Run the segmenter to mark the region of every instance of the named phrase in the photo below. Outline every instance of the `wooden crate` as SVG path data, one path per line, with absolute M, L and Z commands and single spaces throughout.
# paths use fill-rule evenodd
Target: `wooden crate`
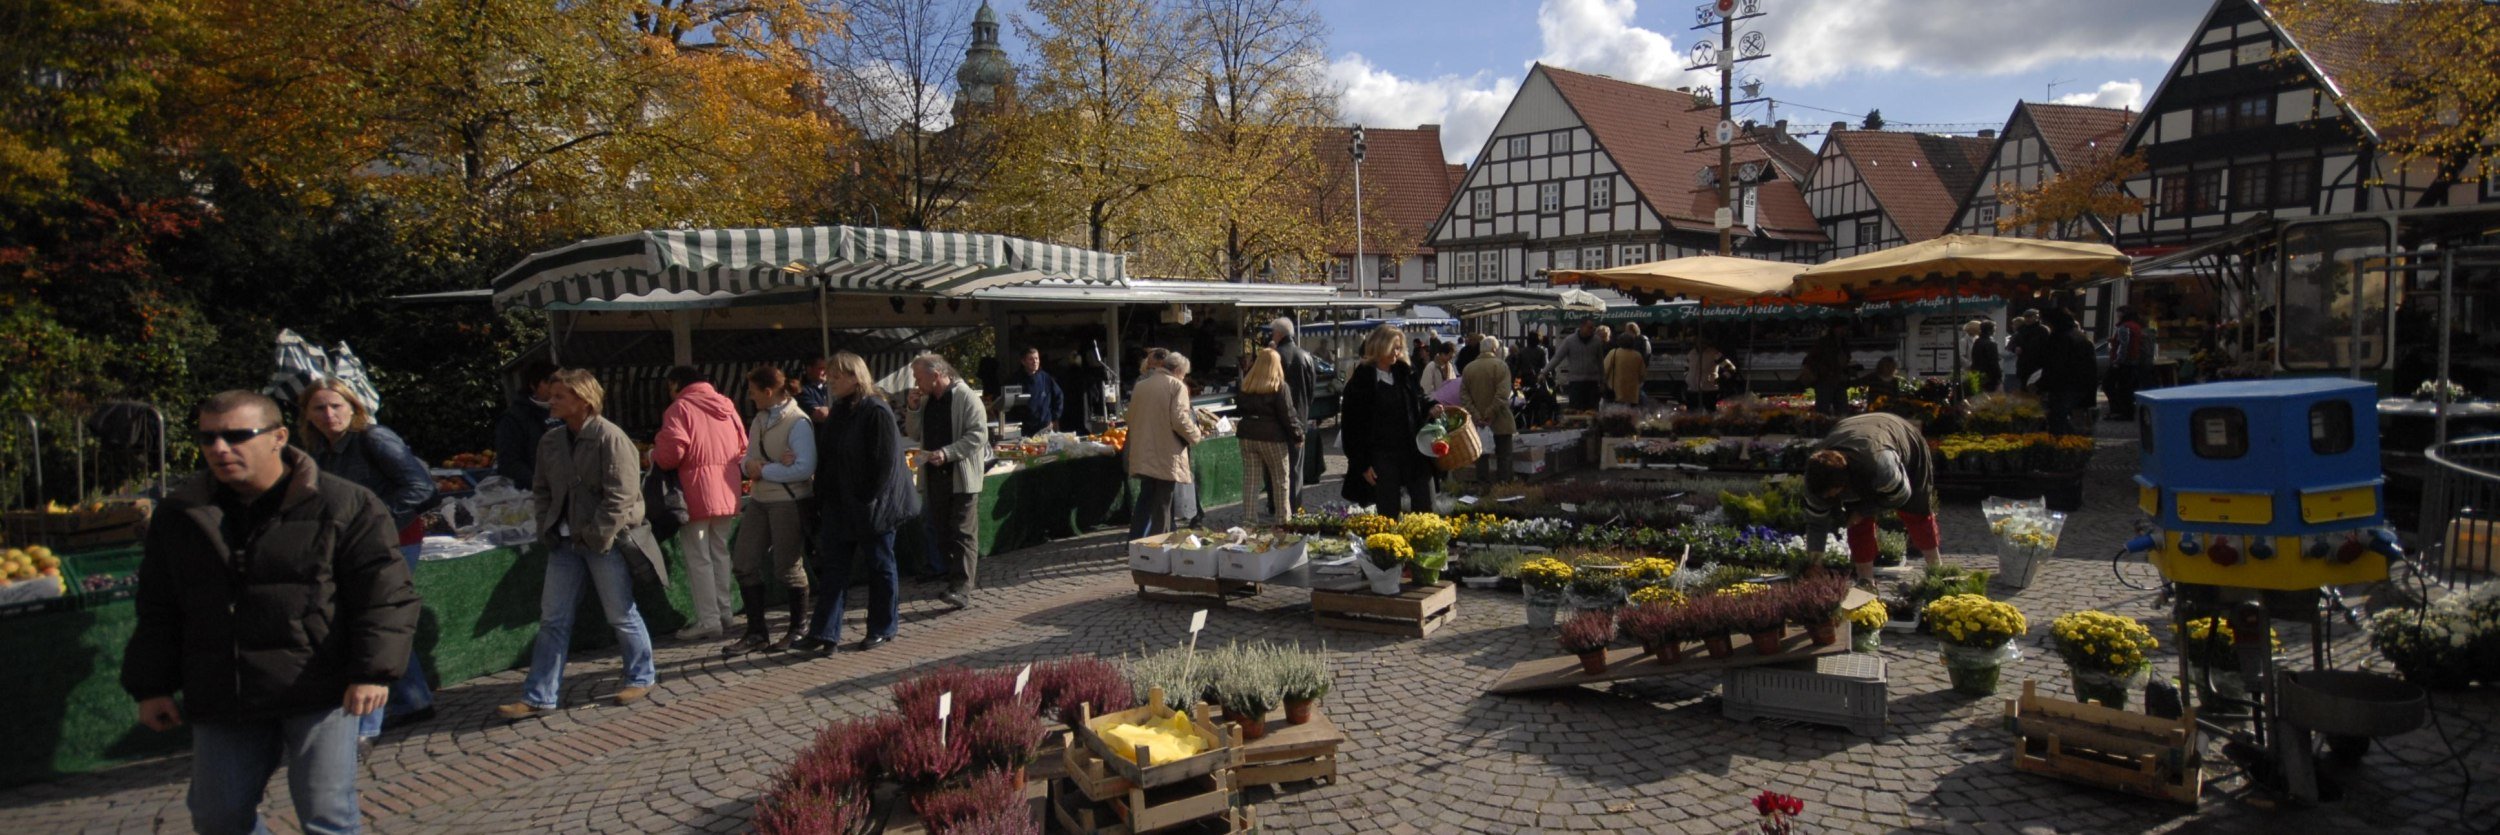
M 1259 740 L 1244 743 L 1239 764 L 1233 770 L 1236 786 L 1274 785 L 1314 780 L 1332 785 L 1338 778 L 1338 753 L 1346 738 L 1342 731 L 1315 707 L 1310 721 L 1297 725 L 1286 725 L 1282 709 L 1267 716 L 1268 735 Z
M 1132 578 L 1142 599 L 1166 602 L 1225 605 L 1232 599 L 1256 596 L 1262 590 L 1259 583 L 1133 571 Z
M 1122 807 L 1108 802 L 1093 802 L 1063 787 L 1056 787 L 1049 802 L 1050 815 L 1057 823 L 1060 831 L 1074 835 L 1131 835 L 1136 832 L 1121 815 Z M 1228 809 L 1218 815 L 1166 825 L 1161 831 L 1176 833 L 1202 833 L 1206 835 L 1232 835 L 1257 831 L 1255 807 L 1242 806 Z
M 1238 738 L 1229 725 L 1219 727 L 1207 721 L 1202 713 L 1192 713 L 1191 723 L 1211 745 L 1198 755 L 1167 761 L 1157 759 L 1151 748 L 1139 749 L 1136 763 L 1119 756 L 1101 735 L 1102 731 L 1121 724 L 1149 724 L 1168 720 L 1176 712 L 1165 706 L 1163 692 L 1158 688 L 1151 691 L 1146 705 L 1095 717 L 1089 704 L 1083 708 L 1084 721 L 1075 730 L 1076 742 L 1110 773 L 1144 788 L 1153 789 L 1216 773 L 1237 764 L 1239 752 Z M 1080 746 L 1070 745 L 1071 752 Z
M 1455 581 L 1445 580 L 1433 586 L 1411 586 L 1395 597 L 1360 591 L 1345 592 L 1314 589 L 1310 594 L 1315 623 L 1322 626 L 1414 638 L 1425 637 L 1454 619 L 1457 596 Z
M 2007 725 L 2018 736 L 2013 751 L 2016 769 L 2138 795 L 2195 805 L 2201 800 L 2201 756 L 2194 706 L 2190 703 L 2183 718 L 2171 720 L 2036 694 L 2036 681 L 2026 681 L 2020 698 L 2006 703 Z

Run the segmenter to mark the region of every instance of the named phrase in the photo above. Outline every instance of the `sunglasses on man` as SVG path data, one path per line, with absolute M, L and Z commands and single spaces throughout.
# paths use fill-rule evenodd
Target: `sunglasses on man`
M 215 442 L 221 440 L 229 447 L 237 447 L 257 437 L 278 430 L 280 425 L 254 429 L 218 430 L 200 430 L 194 433 L 194 438 L 199 447 L 206 448 L 213 447 Z

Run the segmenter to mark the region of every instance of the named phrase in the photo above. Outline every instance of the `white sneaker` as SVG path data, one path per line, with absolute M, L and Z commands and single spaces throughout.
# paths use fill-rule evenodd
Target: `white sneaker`
M 708 627 L 700 625 L 686 627 L 673 634 L 674 640 L 684 642 L 713 640 L 720 637 L 724 634 L 723 630 L 716 626 Z

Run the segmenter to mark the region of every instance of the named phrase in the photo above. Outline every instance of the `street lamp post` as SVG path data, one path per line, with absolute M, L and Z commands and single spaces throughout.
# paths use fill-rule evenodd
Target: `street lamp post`
M 1357 228 L 1356 255 L 1353 264 L 1349 266 L 1350 277 L 1359 295 L 1368 295 L 1364 289 L 1363 273 L 1364 249 L 1364 235 L 1362 189 L 1362 166 L 1367 150 L 1366 131 L 1360 124 L 1352 128 L 1349 150 L 1352 158 L 1354 171 L 1354 204 Z

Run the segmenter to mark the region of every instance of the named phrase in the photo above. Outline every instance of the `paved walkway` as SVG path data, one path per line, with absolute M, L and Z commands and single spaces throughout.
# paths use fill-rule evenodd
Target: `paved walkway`
M 1555 654 L 1550 639 L 1528 632 L 1518 595 L 1466 590 L 1455 622 L 1425 641 L 1401 640 L 1314 628 L 1303 591 L 1276 589 L 1211 614 L 1208 637 L 1326 643 L 1338 680 L 1323 709 L 1354 737 L 1340 784 L 1252 790 L 1263 823 L 1284 832 L 1729 832 L 1753 820 L 1748 799 L 1767 788 L 1803 797 L 1812 831 L 2455 831 L 2487 830 L 2500 810 L 2500 695 L 2485 691 L 2436 697 L 2441 730 L 2412 733 L 2369 755 L 2340 803 L 2301 812 L 2266 811 L 2212 792 L 2200 810 L 2076 786 L 2013 771 L 2000 700 L 1951 695 L 1931 639 L 1888 634 L 1881 653 L 1891 667 L 1891 729 L 1877 741 L 1822 727 L 1722 719 L 1711 675 L 1504 698 L 1481 692 L 1514 662 Z M 1177 642 L 1194 607 L 1136 600 L 1115 537 L 1107 533 L 989 559 L 977 609 L 943 614 L 931 588 L 907 589 L 902 637 L 877 651 L 802 662 L 762 656 L 723 662 L 710 645 L 662 647 L 660 685 L 649 703 L 622 709 L 593 701 L 618 685 L 613 654 L 576 659 L 561 714 L 513 725 L 492 717 L 492 706 L 517 697 L 519 673 L 496 675 L 442 691 L 440 719 L 383 737 L 362 778 L 364 809 L 375 832 L 724 832 L 742 829 L 776 770 L 826 722 L 887 707 L 884 688 L 900 675 L 942 664 L 998 666 L 1083 652 L 1113 655 Z M 2066 676 L 2044 639 L 2048 619 L 2067 611 L 2099 607 L 2154 619 L 2153 572 L 2142 564 L 2114 567 L 2108 556 L 2132 531 L 2132 440 L 2111 428 L 2059 558 L 2016 601 L 2035 623 L 2023 660 L 2006 671 L 2009 693 L 2026 677 L 2063 696 Z M 177 755 L 0 794 L 11 831 L 188 831 L 182 799 L 191 760 Z M 1965 500 L 1946 512 L 1947 550 L 1957 562 L 1994 567 L 1976 506 Z M 2333 644 L 2339 658 L 2377 664 L 2348 629 Z M 281 778 L 266 809 L 280 828 L 293 828 Z M 2475 775 L 2470 799 L 2457 762 L 2440 763 L 2453 743 Z M 2305 642 L 2305 632 L 2286 628 L 2286 643 Z

